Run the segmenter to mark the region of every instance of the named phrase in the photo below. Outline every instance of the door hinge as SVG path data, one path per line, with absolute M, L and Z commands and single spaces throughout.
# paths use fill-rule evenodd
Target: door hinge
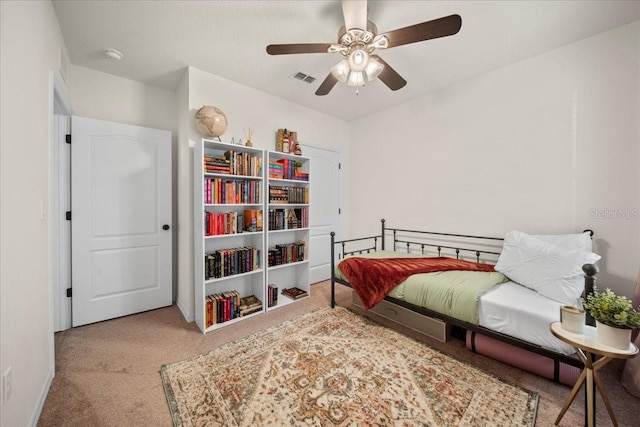
M 66 142 L 67 144 L 71 144 L 71 134 L 66 134 Z
M 66 291 L 66 296 L 69 298 L 73 297 L 72 296 L 72 288 L 67 288 Z
M 338 214 L 341 214 L 341 210 L 340 207 L 338 210 Z
M 338 169 L 341 170 L 341 163 L 338 163 Z
M 65 216 L 66 220 L 70 221 L 71 219 L 71 211 L 66 211 Z

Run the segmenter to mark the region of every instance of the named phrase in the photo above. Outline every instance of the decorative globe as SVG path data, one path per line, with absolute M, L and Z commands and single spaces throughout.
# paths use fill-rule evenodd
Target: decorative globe
M 227 127 L 227 119 L 225 115 L 221 110 L 214 106 L 203 106 L 195 113 L 195 122 L 197 130 L 204 136 L 214 137 L 218 137 L 226 131 Z

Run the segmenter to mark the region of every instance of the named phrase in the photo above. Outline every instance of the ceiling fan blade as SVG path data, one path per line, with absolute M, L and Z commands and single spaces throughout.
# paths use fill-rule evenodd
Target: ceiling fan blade
M 271 55 L 293 54 L 316 53 L 327 53 L 329 48 L 333 44 L 329 43 L 320 43 L 316 44 L 278 44 L 268 45 L 266 49 L 267 53 Z
M 377 55 L 371 55 L 371 58 L 377 59 L 384 67 L 382 71 L 378 76 L 378 80 L 379 79 L 392 90 L 395 91 L 400 89 L 406 85 L 406 80 L 399 75 L 396 71 Z
M 453 35 L 460 31 L 462 20 L 458 14 L 452 15 L 429 21 L 394 30 L 380 35 L 388 37 L 389 43 L 388 48 L 395 47 L 412 43 Z
M 342 0 L 342 6 L 345 23 L 345 28 L 347 31 L 355 28 L 366 31 L 367 27 L 367 0 Z
M 315 93 L 316 95 L 320 96 L 327 95 L 332 89 L 336 84 L 339 81 L 332 75 L 334 74 L 330 73 L 328 75 L 319 87 Z

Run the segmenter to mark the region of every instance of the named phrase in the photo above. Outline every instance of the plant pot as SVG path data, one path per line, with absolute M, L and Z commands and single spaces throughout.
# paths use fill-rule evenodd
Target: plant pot
M 632 329 L 618 328 L 606 325 L 596 320 L 596 337 L 599 342 L 605 345 L 619 349 L 626 350 L 629 348 L 631 340 L 631 335 Z

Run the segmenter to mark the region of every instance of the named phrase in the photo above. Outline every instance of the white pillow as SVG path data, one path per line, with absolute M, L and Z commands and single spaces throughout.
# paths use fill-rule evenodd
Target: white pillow
M 547 243 L 554 244 L 562 248 L 570 250 L 581 249 L 588 252 L 592 252 L 592 240 L 589 232 L 585 232 L 578 234 L 546 235 L 531 235 L 531 236 Z
M 600 259 L 600 255 L 581 249 L 568 250 L 555 244 L 549 243 L 519 231 L 510 231 L 505 236 L 504 245 L 495 268 L 513 281 L 536 291 L 546 297 L 565 304 L 576 305 L 584 289 L 584 274 L 581 267 L 587 263 L 593 263 Z

